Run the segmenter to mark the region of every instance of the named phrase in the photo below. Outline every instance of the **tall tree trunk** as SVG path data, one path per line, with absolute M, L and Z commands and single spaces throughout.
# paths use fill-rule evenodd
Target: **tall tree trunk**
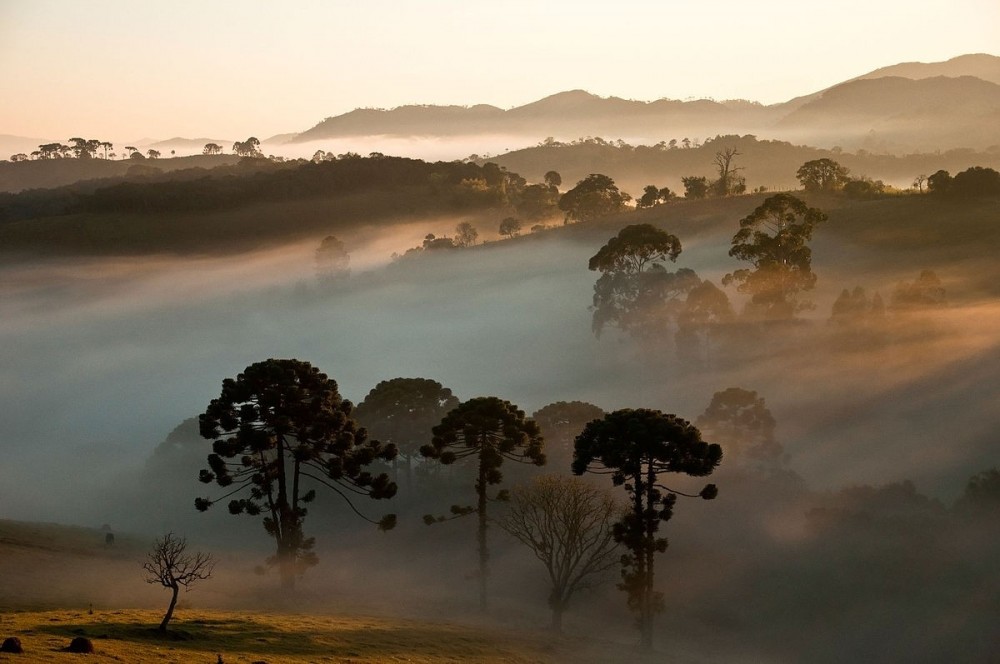
M 478 498 L 478 542 L 479 564 L 479 596 L 480 610 L 484 612 L 487 610 L 487 585 L 489 552 L 487 546 L 487 482 L 486 471 L 481 462 L 477 484 Z
M 295 564 L 296 552 L 287 542 L 279 541 L 277 552 L 277 561 L 280 578 L 281 589 L 289 591 L 294 590 L 295 584 Z
M 644 573 L 642 578 L 643 592 L 641 626 L 641 648 L 648 651 L 653 650 L 653 623 L 654 605 L 653 601 L 654 563 L 655 548 L 654 533 L 656 522 L 654 517 L 644 524 L 645 529 L 642 554 Z M 644 511 L 651 510 L 653 501 L 652 496 L 656 478 L 652 468 L 652 464 L 649 464 L 645 484 L 642 491 L 645 495 L 645 502 Z
M 551 629 L 557 633 L 562 633 L 562 622 L 564 607 L 562 604 L 553 604 L 552 610 Z
M 179 587 L 176 583 L 171 586 L 172 594 L 168 609 L 159 626 L 159 631 L 164 632 L 167 630 L 167 626 L 172 617 L 177 602 Z

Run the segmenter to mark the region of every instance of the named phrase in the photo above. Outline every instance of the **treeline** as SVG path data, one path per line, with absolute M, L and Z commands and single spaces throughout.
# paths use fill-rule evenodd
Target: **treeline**
M 0 222 L 79 213 L 162 213 L 225 210 L 258 203 L 358 193 L 374 189 L 397 189 L 409 187 L 426 187 L 429 194 L 446 198 L 449 205 L 459 209 L 503 202 L 507 182 L 516 177 L 493 164 L 480 165 L 460 162 L 429 162 L 374 153 L 368 157 L 349 154 L 332 161 L 312 162 L 299 161 L 279 163 L 260 159 L 243 160 L 235 167 L 209 171 L 192 179 L 172 177 L 169 181 L 125 181 L 87 191 L 86 187 L 72 186 L 56 189 L 0 195 Z
M 850 153 L 837 147 L 823 149 L 777 140 L 768 140 L 748 135 L 720 135 L 702 140 L 695 138 L 687 142 L 673 139 L 653 145 L 632 145 L 624 141 L 590 137 L 568 143 L 545 141 L 534 147 L 513 151 L 489 159 L 532 180 L 538 180 L 546 170 L 556 168 L 567 181 L 577 181 L 593 171 L 611 175 L 625 190 L 637 192 L 652 179 L 662 181 L 679 191 L 682 175 L 711 176 L 717 172 L 713 161 L 716 153 L 726 148 L 735 148 L 742 154 L 742 164 L 748 167 L 746 175 L 748 191 L 764 186 L 771 191 L 795 187 L 794 170 L 804 162 L 825 158 L 836 160 L 854 173 L 896 184 L 909 184 L 918 173 L 930 174 L 940 169 L 959 171 L 973 164 L 1000 168 L 1000 149 L 992 147 L 985 150 L 957 149 L 942 152 L 901 155 L 879 154 L 862 149 Z M 474 155 L 469 158 L 481 163 L 484 159 Z

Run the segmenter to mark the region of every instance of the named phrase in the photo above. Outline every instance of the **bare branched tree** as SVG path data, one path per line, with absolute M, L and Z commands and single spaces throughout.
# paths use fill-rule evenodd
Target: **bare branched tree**
M 156 540 L 143 565 L 144 578 L 147 583 L 154 584 L 158 583 L 172 591 L 171 599 L 165 615 L 159 626 L 159 631 L 165 631 L 176 606 L 179 590 L 183 586 L 187 592 L 196 581 L 209 579 L 213 573 L 215 562 L 212 555 L 199 552 L 188 554 L 186 538 L 176 536 L 172 533 L 168 533 Z
M 719 178 L 713 185 L 715 195 L 723 197 L 743 193 L 745 189 L 745 179 L 737 173 L 744 168 L 731 166 L 733 159 L 742 154 L 734 147 L 728 147 L 716 153 L 713 162 L 719 174 Z
M 618 564 L 619 557 L 613 531 L 624 510 L 609 493 L 576 478 L 553 475 L 547 475 L 538 478 L 528 486 L 516 488 L 512 493 L 510 510 L 497 522 L 501 528 L 527 546 L 544 565 L 551 583 L 548 602 L 552 612 L 552 629 L 561 631 L 563 614 L 572 596 L 579 591 L 592 587 L 599 583 L 603 572 Z

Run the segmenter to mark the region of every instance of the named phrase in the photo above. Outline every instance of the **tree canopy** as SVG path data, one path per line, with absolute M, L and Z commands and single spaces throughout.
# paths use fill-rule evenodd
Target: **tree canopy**
M 334 235 L 328 235 L 321 242 L 316 250 L 315 254 L 317 277 L 321 283 L 331 283 L 350 275 L 350 255 L 344 243 Z
M 574 439 L 580 434 L 587 423 L 593 420 L 602 418 L 606 413 L 603 409 L 591 403 L 582 401 L 559 401 L 547 405 L 532 414 L 532 419 L 537 423 L 544 438 L 548 465 L 554 465 L 559 468 L 567 468 L 572 460 Z
M 560 198 L 558 206 L 565 214 L 567 220 L 587 221 L 624 211 L 631 197 L 618 189 L 612 178 L 601 174 L 590 174 Z
M 685 292 L 698 283 L 698 277 L 689 269 L 682 269 L 673 274 L 664 268 L 664 261 L 675 261 L 681 252 L 681 242 L 677 237 L 650 224 L 638 224 L 625 227 L 589 259 L 588 268 L 602 273 L 594 287 L 592 310 L 593 314 L 592 330 L 599 336 L 608 324 L 637 336 L 646 336 L 657 328 L 662 327 L 671 314 L 670 307 L 676 303 L 676 296 Z
M 475 227 L 469 221 L 462 221 L 455 227 L 456 235 L 454 240 L 455 246 L 468 247 L 473 245 L 478 241 L 479 234 Z
M 813 289 L 817 277 L 811 270 L 811 250 L 808 244 L 816 225 L 826 220 L 826 215 L 820 209 L 808 207 L 801 199 L 783 193 L 769 197 L 749 215 L 740 220 L 740 230 L 734 235 L 729 255 L 749 263 L 754 269 L 740 269 L 726 275 L 721 282 L 725 285 L 736 283 L 739 291 L 751 295 L 751 307 L 767 319 L 789 318 L 802 309 L 810 308 L 811 304 L 796 298 L 798 292 Z
M 973 198 L 983 196 L 993 196 L 1000 195 L 1000 172 L 988 167 L 974 166 L 958 173 L 953 178 L 947 170 L 939 170 L 927 178 L 928 189 L 930 193 L 957 198 Z
M 505 217 L 500 223 L 498 230 L 500 235 L 510 238 L 516 237 L 520 233 L 522 225 L 518 219 L 514 217 Z
M 715 393 L 704 413 L 697 418 L 696 424 L 703 434 L 720 444 L 727 458 L 727 464 L 735 463 L 752 467 L 771 467 L 779 463 L 783 450 L 775 438 L 776 422 L 770 410 L 766 407 L 764 399 L 758 396 L 757 392 L 736 387 L 732 387 Z
M 207 468 L 200 471 L 199 479 L 204 483 L 215 483 L 228 491 L 218 499 L 196 498 L 195 507 L 203 512 L 221 499 L 243 493 L 228 504 L 230 514 L 264 515 L 263 526 L 276 543 L 276 555 L 269 561 L 278 565 L 283 587 L 292 588 L 296 577 L 318 560 L 312 550 L 315 539 L 305 537 L 302 525 L 307 512 L 306 506 L 316 498 L 316 486 L 327 487 L 342 497 L 353 511 L 367 520 L 352 503 L 351 496 L 365 496 L 375 499 L 392 498 L 397 488 L 385 473 L 374 475 L 365 468 L 376 460 L 392 461 L 397 453 L 395 446 L 368 439 L 351 416 L 353 404 L 341 398 L 336 382 L 307 362 L 293 359 L 270 359 L 250 365 L 234 379 L 224 379 L 220 397 L 213 399 L 199 419 L 201 436 L 214 440 Z M 396 515 L 387 515 L 377 523 L 383 530 L 394 526 Z
M 728 295 L 708 279 L 702 281 L 688 290 L 684 303 L 677 313 L 677 328 L 676 339 L 678 350 L 686 357 L 707 364 L 714 344 L 719 332 L 726 330 L 726 326 L 734 321 L 735 316 Z
M 610 493 L 573 477 L 547 475 L 537 478 L 528 485 L 516 487 L 512 493 L 509 509 L 498 521 L 500 527 L 530 549 L 537 559 L 544 565 L 550 584 L 548 603 L 552 613 L 552 628 L 561 632 L 563 614 L 575 594 L 598 583 L 603 572 L 614 566 L 619 560 L 614 534 L 614 525 L 623 510 Z
M 459 401 L 450 390 L 437 381 L 425 378 L 404 378 L 400 377 L 379 382 L 358 405 L 354 413 L 358 421 L 378 440 L 395 445 L 406 462 L 407 476 L 411 479 L 412 462 L 418 455 L 421 447 L 431 441 L 433 427 L 438 424 L 447 413 L 459 405 Z
M 841 189 L 849 180 L 849 170 L 830 158 L 821 158 L 805 162 L 798 170 L 796 176 L 806 191 L 835 191 Z
M 682 183 L 684 187 L 686 199 L 702 199 L 708 197 L 710 184 L 705 176 L 687 176 L 682 178 Z

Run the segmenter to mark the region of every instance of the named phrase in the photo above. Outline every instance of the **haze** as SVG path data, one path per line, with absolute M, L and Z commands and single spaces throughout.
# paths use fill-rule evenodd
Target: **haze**
M 969 0 L 916 6 L 904 0 L 850 1 L 804 6 L 791 0 L 704 3 L 628 0 L 611 5 L 594 2 L 507 2 L 500 12 L 492 5 L 451 1 L 336 3 L 313 0 L 280 7 L 269 2 L 168 2 L 7 0 L 0 5 L 0 85 L 6 102 L 0 108 L 0 133 L 65 141 L 71 136 L 97 136 L 117 142 L 204 136 L 233 140 L 304 131 L 326 117 L 361 107 L 393 107 L 406 104 L 492 104 L 506 109 L 564 90 L 580 88 L 599 95 L 638 99 L 741 98 L 772 104 L 816 91 L 888 63 L 944 60 L 961 53 L 992 52 L 1000 41 L 1000 7 L 991 0 Z
M 222 625 L 250 643 L 244 657 L 222 645 L 198 661 L 315 661 L 337 655 L 296 637 L 259 639 L 247 616 L 273 623 L 376 614 L 389 630 L 356 629 L 380 657 L 426 659 L 399 617 L 497 634 L 520 654 L 521 637 L 541 648 L 511 662 L 992 662 L 1000 647 L 1000 7 L 995 0 L 957 0 L 949 5 L 849 0 L 838 4 L 626 1 L 617 3 L 0 1 L 0 618 L 6 630 L 40 606 L 47 611 L 18 631 L 27 642 L 42 634 L 99 633 L 107 655 L 140 635 L 137 646 L 188 659 L 222 634 Z M 616 585 L 619 557 L 599 582 L 570 603 L 563 638 L 546 633 L 550 595 L 542 566 L 497 520 L 489 522 L 490 607 L 479 614 L 472 519 L 422 518 L 461 513 L 476 482 L 468 459 L 444 467 L 414 452 L 371 471 L 388 472 L 399 485 L 392 501 L 360 499 L 352 513 L 325 479 L 308 475 L 302 485 L 318 489 L 301 526 L 319 558 L 293 589 L 258 569 L 276 550 L 258 515 L 238 517 L 197 420 L 225 381 L 269 357 L 309 361 L 357 406 L 383 380 L 425 377 L 459 398 L 498 396 L 530 414 L 556 402 L 588 401 L 586 421 L 599 409 L 654 408 L 697 423 L 706 442 L 722 445 L 722 464 L 657 479 L 678 492 L 677 512 L 660 530 L 670 547 L 654 556 L 665 612 L 654 620 L 656 653 L 640 653 L 626 595 Z M 176 642 L 160 644 L 139 626 L 138 609 L 161 606 L 161 589 L 141 582 L 137 564 L 152 539 L 170 531 L 218 554 L 218 574 L 179 608 Z M 775 200 L 822 222 L 780 240 L 757 236 L 758 265 L 730 255 L 740 223 Z M 675 234 L 684 248 L 675 262 L 649 267 L 642 250 L 600 276 L 587 263 L 617 233 L 670 242 Z M 499 489 L 522 489 L 542 473 L 569 475 L 575 437 L 544 430 L 545 466 L 505 466 Z M 723 391 L 759 397 L 753 422 L 696 421 Z M 779 271 L 782 288 L 767 293 L 768 261 L 803 260 L 817 277 L 815 289 L 797 293 L 801 273 Z M 372 436 L 386 443 L 398 430 L 362 407 L 353 413 Z M 723 277 L 752 265 L 760 300 Z M 620 99 L 746 99 L 769 103 L 628 103 Z M 627 500 L 605 473 L 581 480 Z M 393 533 L 371 525 L 391 512 L 399 517 Z M 211 464 L 219 485 L 199 483 L 199 470 Z M 490 503 L 489 519 L 511 514 L 510 504 Z M 425 103 L 386 114 L 351 110 Z M 468 640 L 450 660 L 476 659 Z M 691 446 L 712 464 L 718 448 Z M 321 628 L 332 639 L 352 628 Z

